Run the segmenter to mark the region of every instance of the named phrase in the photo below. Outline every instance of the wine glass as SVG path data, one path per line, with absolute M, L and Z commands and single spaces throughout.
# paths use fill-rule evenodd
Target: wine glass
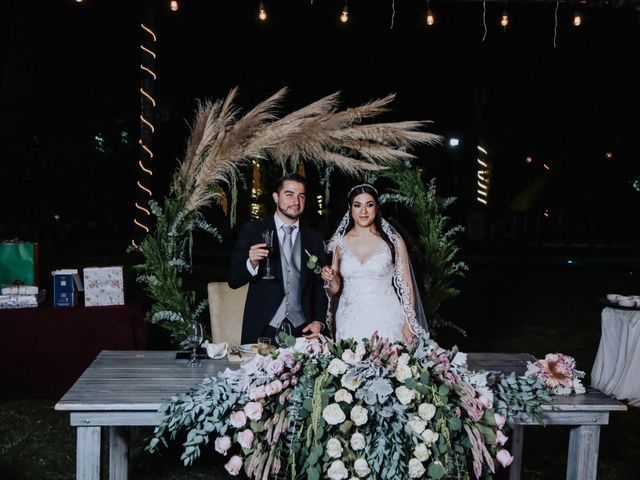
M 197 349 L 201 343 L 203 339 L 203 329 L 202 325 L 198 322 L 192 322 L 188 328 L 187 335 L 186 339 L 192 350 L 190 360 L 188 364 L 190 366 L 200 366 L 201 364 L 200 360 L 197 357 Z
M 323 240 L 324 251 L 327 264 L 331 269 L 333 265 L 333 257 L 335 246 L 335 240 Z M 330 284 L 327 280 L 324 283 L 324 288 L 329 288 Z
M 272 252 L 273 246 L 273 230 L 265 230 L 261 232 L 263 243 L 267 244 L 265 247 L 268 251 L 266 259 L 266 263 L 265 272 L 261 279 L 270 280 L 275 279 L 271 272 L 270 257 Z

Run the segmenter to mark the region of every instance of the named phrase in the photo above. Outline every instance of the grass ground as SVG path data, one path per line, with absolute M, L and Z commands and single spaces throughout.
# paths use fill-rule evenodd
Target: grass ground
M 466 338 L 452 331 L 441 331 L 436 339 L 444 346 L 458 345 L 464 351 L 494 351 L 529 352 L 539 357 L 550 352 L 561 352 L 576 356 L 578 367 L 590 373 L 599 342 L 601 305 L 596 300 L 607 293 L 638 293 L 636 273 L 628 270 L 589 266 L 563 266 L 513 260 L 509 262 L 485 262 L 474 265 L 468 277 L 459 283 L 462 293 L 443 307 L 442 314 L 467 330 Z M 75 433 L 69 425 L 67 415 L 53 410 L 56 398 L 0 402 L 0 480 L 60 480 L 73 478 L 75 465 Z M 630 408 L 629 412 L 612 414 L 610 425 L 602 429 L 600 444 L 599 475 L 600 480 L 640 480 L 640 408 Z M 142 451 L 150 429 L 132 429 L 131 480 L 192 480 L 226 478 L 218 459 L 210 457 L 189 468 L 182 467 L 179 461 L 179 449 L 166 450 L 163 455 L 150 455 Z M 565 478 L 568 429 L 561 427 L 528 427 L 525 432 L 523 480 L 552 480 Z

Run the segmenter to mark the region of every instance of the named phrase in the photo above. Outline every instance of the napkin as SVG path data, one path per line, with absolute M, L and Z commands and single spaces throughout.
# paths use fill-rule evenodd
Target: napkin
M 215 359 L 219 359 L 223 358 L 227 355 L 228 347 L 228 342 L 216 343 L 210 343 L 206 341 L 201 345 L 206 351 L 209 358 Z

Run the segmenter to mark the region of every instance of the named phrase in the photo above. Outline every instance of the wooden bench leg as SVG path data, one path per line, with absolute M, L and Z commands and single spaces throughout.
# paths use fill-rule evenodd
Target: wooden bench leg
M 599 443 L 600 426 L 596 425 L 582 425 L 571 428 L 570 433 L 568 459 L 566 480 L 596 480 L 597 476 L 597 470 Z
M 101 427 L 77 427 L 76 469 L 76 480 L 100 480 L 100 457 Z
M 128 459 L 129 449 L 128 445 L 129 433 L 129 428 L 122 426 L 110 426 L 110 433 L 109 466 L 109 480 L 128 480 Z
M 524 425 L 513 425 L 511 435 L 511 455 L 513 456 L 513 460 L 509 468 L 509 480 L 520 480 L 522 464 L 522 459 L 524 436 Z

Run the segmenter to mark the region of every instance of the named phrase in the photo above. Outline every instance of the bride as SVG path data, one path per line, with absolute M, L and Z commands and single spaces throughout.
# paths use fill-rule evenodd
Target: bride
M 372 185 L 364 183 L 353 187 L 348 194 L 349 211 L 346 213 L 331 240 L 334 252 L 332 265 L 323 267 L 321 274 L 328 293 L 332 298 L 332 307 L 329 311 L 335 311 L 335 329 L 336 339 L 352 338 L 356 339 L 369 338 L 374 332 L 393 341 L 410 341 L 413 336 L 427 331 L 427 324 L 418 295 L 405 243 L 401 236 L 380 214 L 377 190 Z

